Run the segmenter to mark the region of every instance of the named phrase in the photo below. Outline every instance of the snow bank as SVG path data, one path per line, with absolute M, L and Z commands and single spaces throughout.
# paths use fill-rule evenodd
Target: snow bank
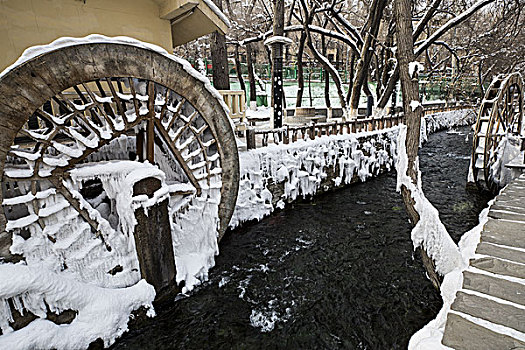
M 396 163 L 397 177 L 397 190 L 401 191 L 402 185 L 410 191 L 415 203 L 415 208 L 421 218 L 411 232 L 411 237 L 415 248 L 420 247 L 425 250 L 435 263 L 437 272 L 444 276 L 458 266 L 461 266 L 461 257 L 458 249 L 439 218 L 439 213 L 435 207 L 430 203 L 423 193 L 419 168 L 419 160 L 417 157 L 414 165 L 418 176 L 416 185 L 407 174 L 408 168 L 408 159 L 405 146 L 407 128 L 403 124 L 400 128 L 398 143 L 398 148 L 399 152 Z
M 236 207 L 230 223 L 231 228 L 236 227 L 243 222 L 254 220 L 259 220 L 273 212 L 276 206 L 280 208 L 284 206 L 284 202 L 292 201 L 300 197 L 314 196 L 319 190 L 325 190 L 329 187 L 350 184 L 355 177 L 362 181 L 378 174 L 383 166 L 389 171 L 393 164 L 393 154 L 395 154 L 396 140 L 398 129 L 395 127 L 379 131 L 363 133 L 332 136 L 325 136 L 312 140 L 302 140 L 286 145 L 270 145 L 266 147 L 240 153 L 240 167 L 241 171 L 238 197 Z M 276 184 L 280 184 L 283 188 L 283 192 L 279 198 L 273 198 Z M 333 183 L 327 182 L 329 175 Z
M 40 267 L 8 264 L 0 264 L 0 280 L 4 281 L 0 290 L 0 325 L 4 334 L 0 337 L 0 349 L 83 349 L 99 338 L 103 339 L 105 346 L 109 346 L 126 331 L 130 313 L 142 306 L 147 307 L 149 316 L 154 316 L 152 305 L 155 294 L 154 288 L 143 280 L 131 287 L 116 289 L 103 288 L 64 277 Z M 7 298 L 14 298 L 16 309 L 23 314 L 29 311 L 40 317 L 22 329 L 14 331 L 6 321 L 13 319 L 7 302 Z M 48 307 L 51 312 L 59 313 L 65 310 L 73 310 L 79 312 L 70 324 L 58 325 L 45 319 Z
M 461 264 L 445 275 L 441 287 L 441 294 L 443 301 L 443 305 L 435 319 L 431 321 L 411 337 L 408 348 L 410 350 L 443 349 L 450 349 L 441 343 L 445 327 L 447 314 L 455 298 L 457 291 L 461 289 L 463 284 L 463 271 L 468 267 L 470 259 L 474 258 L 476 248 L 481 238 L 481 232 L 488 219 L 489 208 L 495 202 L 492 200 L 484 210 L 479 214 L 479 224 L 463 235 L 459 243 L 459 249 L 461 257 Z

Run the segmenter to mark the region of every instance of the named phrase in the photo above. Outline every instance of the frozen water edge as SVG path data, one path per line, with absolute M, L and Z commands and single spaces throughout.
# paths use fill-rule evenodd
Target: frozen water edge
M 470 259 L 474 258 L 476 248 L 481 238 L 481 232 L 488 219 L 489 208 L 494 202 L 493 200 L 488 203 L 488 207 L 483 210 L 479 216 L 479 224 L 463 235 L 459 243 L 459 250 L 461 257 L 461 265 L 457 267 L 445 275 L 441 287 L 441 294 L 443 301 L 443 305 L 435 319 L 431 321 L 420 330 L 413 335 L 409 342 L 408 350 L 414 350 L 437 349 L 450 349 L 441 343 L 448 313 L 456 295 L 457 291 L 461 289 L 463 284 L 463 272 L 468 266 Z

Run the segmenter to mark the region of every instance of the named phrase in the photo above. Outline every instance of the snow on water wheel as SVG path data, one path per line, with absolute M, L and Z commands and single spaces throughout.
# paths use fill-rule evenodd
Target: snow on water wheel
M 52 47 L 44 53 L 28 60 L 0 77 L 0 170 L 2 177 L 0 224 L 0 257 L 7 261 L 25 260 L 46 265 L 51 271 L 68 273 L 84 282 L 91 282 L 104 287 L 128 286 L 140 280 L 133 239 L 129 234 L 134 221 L 126 216 L 136 207 L 148 207 L 148 198 L 128 192 L 138 180 L 153 177 L 160 180 L 152 199 L 169 199 L 170 221 L 177 264 L 183 266 L 177 277 L 191 284 L 212 265 L 218 239 L 224 234 L 235 205 L 238 186 L 238 155 L 234 135 L 220 96 L 187 63 L 139 44 L 108 42 L 80 42 L 64 47 Z M 197 238 L 187 232 L 200 232 Z
M 514 73 L 507 76 L 499 76 L 495 78 L 487 91 L 481 106 L 474 132 L 471 166 L 474 179 L 479 187 L 485 185 L 488 190 L 495 193 L 504 185 L 504 166 L 507 161 L 505 151 L 509 146 L 518 149 L 519 137 L 525 134 L 523 83 L 520 73 Z

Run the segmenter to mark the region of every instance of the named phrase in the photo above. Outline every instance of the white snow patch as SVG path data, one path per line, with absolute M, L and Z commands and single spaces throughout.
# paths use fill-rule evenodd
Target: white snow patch
M 401 125 L 398 141 L 398 157 L 396 162 L 397 178 L 397 190 L 401 191 L 402 185 L 410 191 L 415 203 L 415 208 L 419 215 L 420 219 L 412 231 L 411 236 L 415 248 L 420 247 L 426 251 L 436 264 L 436 271 L 442 275 L 445 275 L 456 268 L 457 266 L 461 266 L 461 259 L 458 247 L 456 246 L 439 218 L 439 213 L 435 207 L 430 203 L 423 193 L 419 168 L 419 160 L 417 157 L 414 164 L 416 173 L 418 174 L 417 183 L 413 183 L 411 178 L 407 175 L 408 167 L 408 159 L 405 146 L 406 134 L 407 130 L 406 126 Z
M 423 71 L 424 69 L 424 65 L 419 62 L 415 61 L 411 62 L 409 62 L 409 76 L 412 78 L 414 78 L 414 73 L 418 74 L 418 73 Z
M 481 238 L 481 232 L 485 224 L 488 220 L 489 207 L 494 203 L 494 199 L 488 203 L 488 207 L 483 210 L 479 216 L 479 224 L 463 235 L 459 243 L 459 249 L 461 257 L 461 264 L 445 275 L 441 287 L 441 294 L 443 301 L 443 306 L 434 320 L 431 321 L 411 337 L 408 348 L 410 350 L 443 349 L 449 349 L 441 343 L 446 322 L 446 318 L 458 290 L 462 289 L 463 279 L 463 272 L 468 266 L 470 259 L 474 258 L 476 248 Z
M 117 289 L 103 288 L 64 277 L 36 266 L 32 267 L 19 264 L 0 264 L 0 280 L 10 282 L 0 284 L 0 305 L 6 305 L 7 298 L 17 298 L 15 305 L 21 306 L 18 311 L 23 313 L 27 310 L 40 317 L 25 327 L 15 331 L 11 329 L 6 321 L 12 317 L 8 308 L 0 308 L 0 315 L 1 327 L 4 334 L 0 338 L 0 349 L 42 349 L 46 348 L 67 349 L 78 349 L 87 348 L 89 344 L 99 338 L 103 339 L 105 346 L 109 346 L 126 331 L 130 313 L 142 306 L 149 308 L 148 315 L 154 316 L 152 304 L 155 294 L 154 288 L 143 280 L 131 287 Z M 58 325 L 46 319 L 46 303 L 52 312 L 61 312 L 65 310 L 73 310 L 78 312 L 74 320 L 69 324 Z
M 413 99 L 410 103 L 411 110 L 414 111 L 419 107 L 421 107 L 421 105 L 420 101 L 414 100 Z
M 285 45 L 289 45 L 293 43 L 293 42 L 290 38 L 283 36 L 271 36 L 264 41 L 264 45 L 267 46 L 276 43 L 280 43 Z

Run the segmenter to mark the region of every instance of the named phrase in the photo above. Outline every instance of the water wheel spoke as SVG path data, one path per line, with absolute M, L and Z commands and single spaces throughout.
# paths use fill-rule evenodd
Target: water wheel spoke
M 98 99 L 88 86 L 87 84 L 83 83 L 82 82 L 82 86 L 94 104 L 96 108 L 100 113 L 97 114 L 102 114 L 103 120 L 105 120 L 105 125 L 110 127 L 109 128 L 111 129 L 111 133 L 113 133 L 116 131 L 115 124 L 114 120 L 110 118 L 106 112 L 104 107 L 102 106 L 98 100 Z M 94 109 L 90 109 L 91 112 Z
M 137 119 L 141 118 L 140 117 L 140 111 L 139 102 L 137 98 L 133 80 L 133 78 L 128 78 L 128 81 L 132 97 L 133 104 L 135 112 L 136 118 Z
M 95 210 L 85 201 L 81 204 L 80 202 L 70 191 L 64 184 L 61 176 L 52 176 L 47 179 L 53 184 L 56 189 L 71 205 L 79 214 L 92 228 L 96 234 L 97 237 L 101 235 L 98 224 L 95 220 L 91 218 L 88 211 L 85 209 L 86 207 Z
M 169 121 L 167 126 L 166 127 L 167 130 L 170 130 L 177 119 L 179 118 L 181 110 L 185 102 L 185 101 L 184 97 L 181 101 L 179 101 L 177 105 L 174 109 L 172 108 L 168 105 L 167 108 L 172 114 L 171 118 Z
M 200 195 L 202 191 L 201 187 L 198 181 L 181 154 L 169 136 L 168 132 L 163 127 L 158 119 L 154 119 L 155 126 L 155 130 L 157 130 L 163 138 L 173 156 L 174 156 L 181 166 L 184 172 L 191 184 L 195 187 L 197 191 L 197 195 Z

